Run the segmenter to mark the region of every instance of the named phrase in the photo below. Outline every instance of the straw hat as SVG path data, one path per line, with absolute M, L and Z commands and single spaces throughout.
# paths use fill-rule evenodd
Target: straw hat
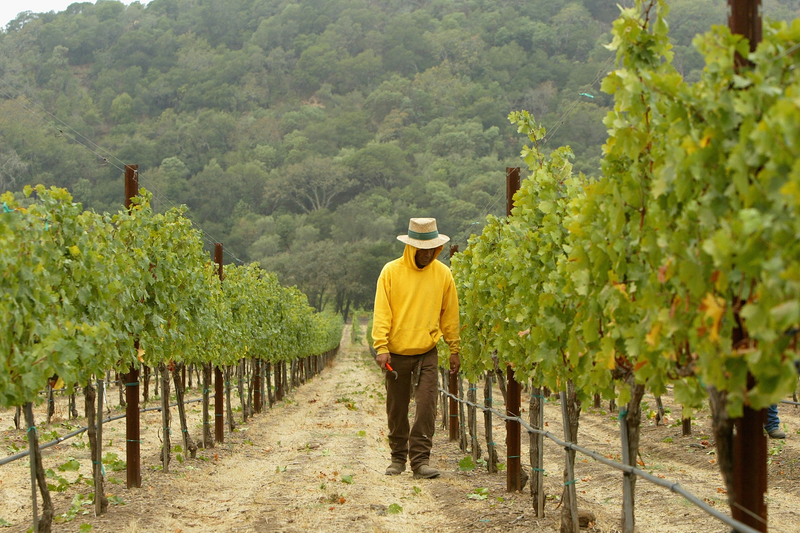
M 451 239 L 445 235 L 439 234 L 435 218 L 410 218 L 407 235 L 400 235 L 396 238 L 402 242 L 419 249 L 434 249 L 448 242 Z

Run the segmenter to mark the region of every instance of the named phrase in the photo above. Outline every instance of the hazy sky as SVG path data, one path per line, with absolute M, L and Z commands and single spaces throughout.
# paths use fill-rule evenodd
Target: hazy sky
M 68 6 L 75 2 L 75 0 L 0 0 L 0 27 L 5 28 L 8 22 L 16 18 L 17 14 L 24 11 L 30 11 L 37 13 L 53 11 L 57 12 L 65 10 Z M 151 0 L 140 0 L 142 4 L 147 4 Z M 124 4 L 130 4 L 132 0 L 124 0 Z

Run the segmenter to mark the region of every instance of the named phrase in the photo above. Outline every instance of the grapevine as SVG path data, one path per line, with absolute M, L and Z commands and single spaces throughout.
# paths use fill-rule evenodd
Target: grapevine
M 21 199 L 8 192 L 1 197 L 6 211 L 0 218 L 0 260 L 5 274 L 0 281 L 3 333 L 0 347 L 4 354 L 0 376 L 0 407 L 20 405 L 36 400 L 48 377 L 58 374 L 68 386 L 85 385 L 93 374 L 101 375 L 110 368 L 124 372 L 130 365 L 155 365 L 170 361 L 204 362 L 219 365 L 232 363 L 247 355 L 274 361 L 306 357 L 328 351 L 338 344 L 342 324 L 330 315 L 315 313 L 298 289 L 279 286 L 276 277 L 253 266 L 236 266 L 226 269 L 226 281 L 221 284 L 203 250 L 200 234 L 178 208 L 156 215 L 149 206 L 150 194 L 142 190 L 131 211 L 111 216 L 84 211 L 63 188 L 26 187 Z M 133 347 L 137 338 L 141 344 L 138 353 Z
M 796 162 L 800 154 L 797 55 L 792 53 L 800 41 L 800 22 L 764 24 L 764 40 L 751 55 L 748 42 L 722 26 L 695 38 L 695 46 L 707 59 L 700 81 L 687 83 L 672 65 L 665 2 L 652 0 L 624 10 L 614 25 L 611 47 L 617 54 L 617 68 L 603 81 L 603 90 L 615 97 L 615 107 L 604 120 L 610 134 L 604 148 L 603 174 L 596 182 L 572 174 L 566 147 L 544 156 L 537 147 L 545 132 L 526 111 L 509 116 L 533 143 L 522 154 L 532 173 L 515 196 L 515 207 L 509 220 L 490 217 L 482 235 L 471 239 L 468 249 L 451 262 L 462 301 L 464 372 L 473 377 L 489 369 L 493 352 L 523 380 L 562 391 L 571 380 L 581 400 L 597 392 L 636 412 L 644 389 L 659 395 L 672 383 L 677 401 L 691 409 L 711 394 L 722 472 L 732 494 L 724 421 L 741 415 L 744 405 L 763 409 L 795 389 L 793 337 L 800 320 L 800 245 L 797 241 L 800 180 Z M 736 55 L 747 58 L 753 67 L 738 68 Z

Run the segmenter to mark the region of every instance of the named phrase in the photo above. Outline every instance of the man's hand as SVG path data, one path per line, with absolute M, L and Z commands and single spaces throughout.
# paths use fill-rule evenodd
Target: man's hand
M 450 361 L 450 374 L 457 374 L 460 368 L 460 359 L 458 353 L 451 353 L 449 361 Z
M 376 362 L 383 370 L 387 370 L 386 365 L 391 363 L 391 357 L 390 353 L 381 353 L 383 354 L 378 354 L 376 358 Z

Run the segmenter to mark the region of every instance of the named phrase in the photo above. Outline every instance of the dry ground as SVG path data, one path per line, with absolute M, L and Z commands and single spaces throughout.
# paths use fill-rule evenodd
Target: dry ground
M 522 531 L 557 532 L 564 452 L 554 445 L 546 444 L 545 459 L 547 502 L 545 519 L 534 518 L 529 494 L 506 494 L 504 473 L 489 475 L 482 468 L 469 472 L 459 472 L 458 461 L 465 456 L 441 428 L 435 438 L 432 464 L 443 472 L 437 480 L 413 480 L 410 472 L 394 478 L 382 475 L 390 457 L 386 440 L 383 382 L 364 345 L 350 345 L 350 330 L 346 327 L 341 350 L 334 363 L 284 401 L 242 425 L 217 448 L 198 451 L 199 460 L 173 461 L 169 475 L 158 470 L 160 412 L 143 413 L 143 488 L 131 490 L 124 489 L 125 472 L 107 472 L 107 492 L 120 500 L 103 516 L 94 518 L 91 505 L 72 505 L 77 495 L 90 493 L 92 488 L 81 482 L 53 495 L 57 515 L 72 515 L 72 519 L 54 524 L 54 531 L 80 531 L 82 527 L 105 532 L 300 532 Z M 709 412 L 701 411 L 693 423 L 693 436 L 681 437 L 680 426 L 655 426 L 652 419 L 643 420 L 642 456 L 647 469 L 679 483 L 721 510 L 728 510 L 709 435 Z M 783 443 L 770 442 L 769 514 L 771 531 L 800 531 L 800 415 L 793 407 L 781 406 L 781 418 L 790 437 Z M 729 529 L 673 494 L 640 480 L 637 485 L 637 523 L 639 532 L 725 532 Z M 594 511 L 598 519 L 591 532 L 612 532 L 618 527 L 621 501 L 621 476 L 605 466 L 578 456 L 576 471 L 580 507 Z M 24 531 L 30 527 L 30 485 L 27 459 L 0 466 L 0 519 L 9 524 L 9 531 Z M 612 457 L 620 455 L 616 416 L 601 410 L 583 409 L 578 443 Z M 91 475 L 85 436 L 44 450 L 44 465 L 70 481 Z M 0 412 L 3 442 L 11 455 L 16 447 L 25 449 L 24 432 L 13 429 L 13 411 Z M 104 425 L 104 447 L 124 459 L 124 420 Z M 549 430 L 561 435 L 560 405 L 549 400 L 544 411 Z M 58 399 L 57 420 L 48 429 L 39 421 L 40 433 L 55 430 L 65 435 L 66 399 Z M 190 404 L 190 430 L 199 435 L 200 404 Z M 72 458 L 80 463 L 79 471 L 57 472 L 57 467 Z M 503 426 L 497 420 L 494 430 L 502 461 Z M 468 498 L 477 488 L 488 488 L 488 497 L 482 501 Z M 679 413 L 669 397 L 664 398 L 666 408 Z M 37 413 L 37 420 L 44 420 L 43 405 Z M 197 398 L 198 390 L 187 392 L 187 398 Z M 655 408 L 653 398 L 646 398 L 650 409 Z M 523 435 L 523 451 L 527 450 L 527 437 Z M 110 394 L 111 404 L 116 405 L 116 394 Z

